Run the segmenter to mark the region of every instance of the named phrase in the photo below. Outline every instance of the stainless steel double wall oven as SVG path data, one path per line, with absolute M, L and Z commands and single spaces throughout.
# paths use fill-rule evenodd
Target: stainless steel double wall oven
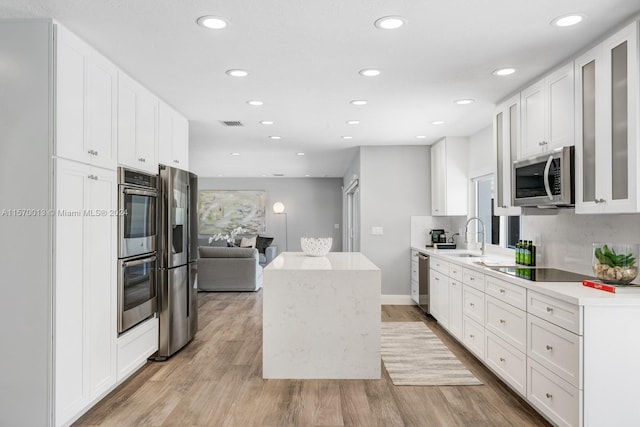
M 121 167 L 118 170 L 118 186 L 119 196 L 118 203 L 121 214 L 118 221 L 118 333 L 122 333 L 144 320 L 154 315 L 157 311 L 157 218 L 158 196 L 158 176 Z

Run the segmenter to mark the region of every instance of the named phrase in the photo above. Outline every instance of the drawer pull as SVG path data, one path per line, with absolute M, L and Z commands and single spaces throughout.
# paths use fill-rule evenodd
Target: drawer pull
M 470 281 L 474 281 L 476 279 L 474 277 L 470 277 Z
M 475 337 L 475 335 L 471 334 L 468 336 L 472 339 L 476 338 Z
M 552 313 L 553 312 L 553 308 L 551 307 L 546 307 L 546 311 L 549 313 Z
M 548 399 L 551 399 L 553 397 L 552 394 L 548 393 L 545 394 Z
M 546 349 L 549 351 L 552 351 L 553 349 L 553 347 L 549 345 L 546 345 Z
M 146 162 L 146 159 L 141 157 L 141 158 L 138 159 L 138 161 L 142 162 Z
M 474 303 L 469 302 L 471 303 L 468 304 L 472 307 L 474 307 Z
M 507 292 L 503 289 L 500 289 L 500 294 L 504 294 Z
M 506 322 L 507 321 L 503 319 L 499 319 L 499 321 L 501 324 L 505 324 Z
M 502 357 L 501 356 L 499 360 L 502 362 L 505 362 L 506 360 L 506 359 Z
M 457 273 L 457 270 L 456 271 L 455 269 L 451 271 L 455 274 Z

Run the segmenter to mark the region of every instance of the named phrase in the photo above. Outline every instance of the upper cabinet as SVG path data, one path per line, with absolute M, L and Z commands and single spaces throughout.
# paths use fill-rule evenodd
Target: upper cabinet
M 160 101 L 159 110 L 159 121 L 158 125 L 159 133 L 159 163 L 170 166 L 176 167 L 188 171 L 188 121 L 164 102 Z
M 159 100 L 147 90 L 124 73 L 120 72 L 118 80 L 118 163 L 137 169 L 154 173 L 158 173 L 157 148 L 158 142 L 157 138 L 158 132 L 158 112 Z
M 461 216 L 467 214 L 468 149 L 468 139 L 459 137 L 446 137 L 431 145 L 431 199 L 433 216 Z
M 639 163 L 638 104 L 640 97 L 638 85 L 640 77 L 638 71 L 638 23 L 634 22 L 575 60 L 576 87 L 576 213 L 630 213 L 639 211 L 639 201 L 638 167 Z
M 117 69 L 111 63 L 82 41 L 62 27 L 57 25 L 56 30 L 56 114 L 56 137 L 55 152 L 56 156 L 115 170 L 117 162 L 117 133 L 116 129 L 117 105 Z
M 494 157 L 496 161 L 494 173 L 496 178 L 495 182 L 494 211 L 495 215 L 503 216 L 520 215 L 521 211 L 521 207 L 513 207 L 511 194 L 512 170 L 513 160 L 515 162 L 520 133 L 520 93 L 498 105 L 494 114 L 493 128 L 494 132 Z
M 549 150 L 562 146 L 569 146 L 574 145 L 574 72 L 573 61 L 561 67 L 541 80 L 521 91 L 521 139 L 518 160 Z

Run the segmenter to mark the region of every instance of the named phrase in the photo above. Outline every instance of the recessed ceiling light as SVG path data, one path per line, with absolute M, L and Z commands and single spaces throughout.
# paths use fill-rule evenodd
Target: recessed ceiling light
M 515 73 L 516 69 L 514 68 L 504 68 L 500 69 L 494 70 L 492 74 L 496 76 L 506 76 Z
M 234 156 L 238 156 L 241 154 L 238 152 L 233 152 L 231 153 L 230 154 L 230 155 Z
M 353 105 L 360 106 L 368 104 L 366 100 L 353 100 L 349 102 Z
M 281 136 L 277 136 L 273 135 L 275 136 L 269 136 L 269 139 L 276 140 L 280 140 L 281 138 Z
M 306 154 L 303 152 L 302 152 L 295 153 L 299 156 L 303 156 Z
M 584 19 L 584 15 L 578 14 L 571 14 L 573 15 L 568 15 L 557 18 L 551 21 L 551 25 L 558 27 L 567 27 L 575 25 L 579 23 Z
M 223 177 L 223 174 L 219 174 L 216 176 L 220 177 Z
M 441 125 L 445 123 L 443 120 L 435 120 L 437 121 L 432 121 L 431 124 L 434 125 Z
M 350 136 L 342 136 L 342 139 L 346 139 L 344 140 L 348 139 L 352 139 L 354 137 Z
M 381 71 L 377 69 L 363 69 L 359 71 L 359 74 L 363 76 L 370 77 L 379 76 L 381 73 Z
M 303 175 L 306 177 L 310 177 L 312 175 L 308 174 Z
M 455 103 L 459 105 L 467 105 L 472 103 L 476 100 L 472 99 L 459 99 L 461 100 L 456 100 Z
M 274 123 L 274 121 L 266 120 L 262 121 L 260 121 L 261 124 L 266 125 L 273 125 Z
M 377 19 L 374 24 L 377 28 L 386 30 L 397 29 L 401 27 L 407 23 L 406 19 L 402 17 L 398 16 L 387 16 Z
M 360 121 L 356 120 L 350 120 L 345 122 L 347 123 L 345 124 L 352 125 L 356 125 L 360 124 Z
M 214 16 L 203 16 L 197 19 L 197 23 L 202 26 L 209 29 L 215 29 L 217 30 L 226 28 L 230 24 L 227 20 L 223 18 Z
M 418 139 L 425 139 L 428 137 L 424 135 L 419 135 L 415 137 Z
M 251 100 L 247 101 L 247 104 L 254 106 L 259 106 L 263 105 L 263 102 L 258 100 Z
M 245 77 L 249 75 L 248 71 L 241 69 L 231 69 L 226 71 L 226 74 L 235 77 Z

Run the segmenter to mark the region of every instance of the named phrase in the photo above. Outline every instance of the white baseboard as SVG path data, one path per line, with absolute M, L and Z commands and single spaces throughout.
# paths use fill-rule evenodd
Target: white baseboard
M 386 295 L 382 294 L 381 297 L 381 305 L 416 305 L 412 299 L 410 295 Z

